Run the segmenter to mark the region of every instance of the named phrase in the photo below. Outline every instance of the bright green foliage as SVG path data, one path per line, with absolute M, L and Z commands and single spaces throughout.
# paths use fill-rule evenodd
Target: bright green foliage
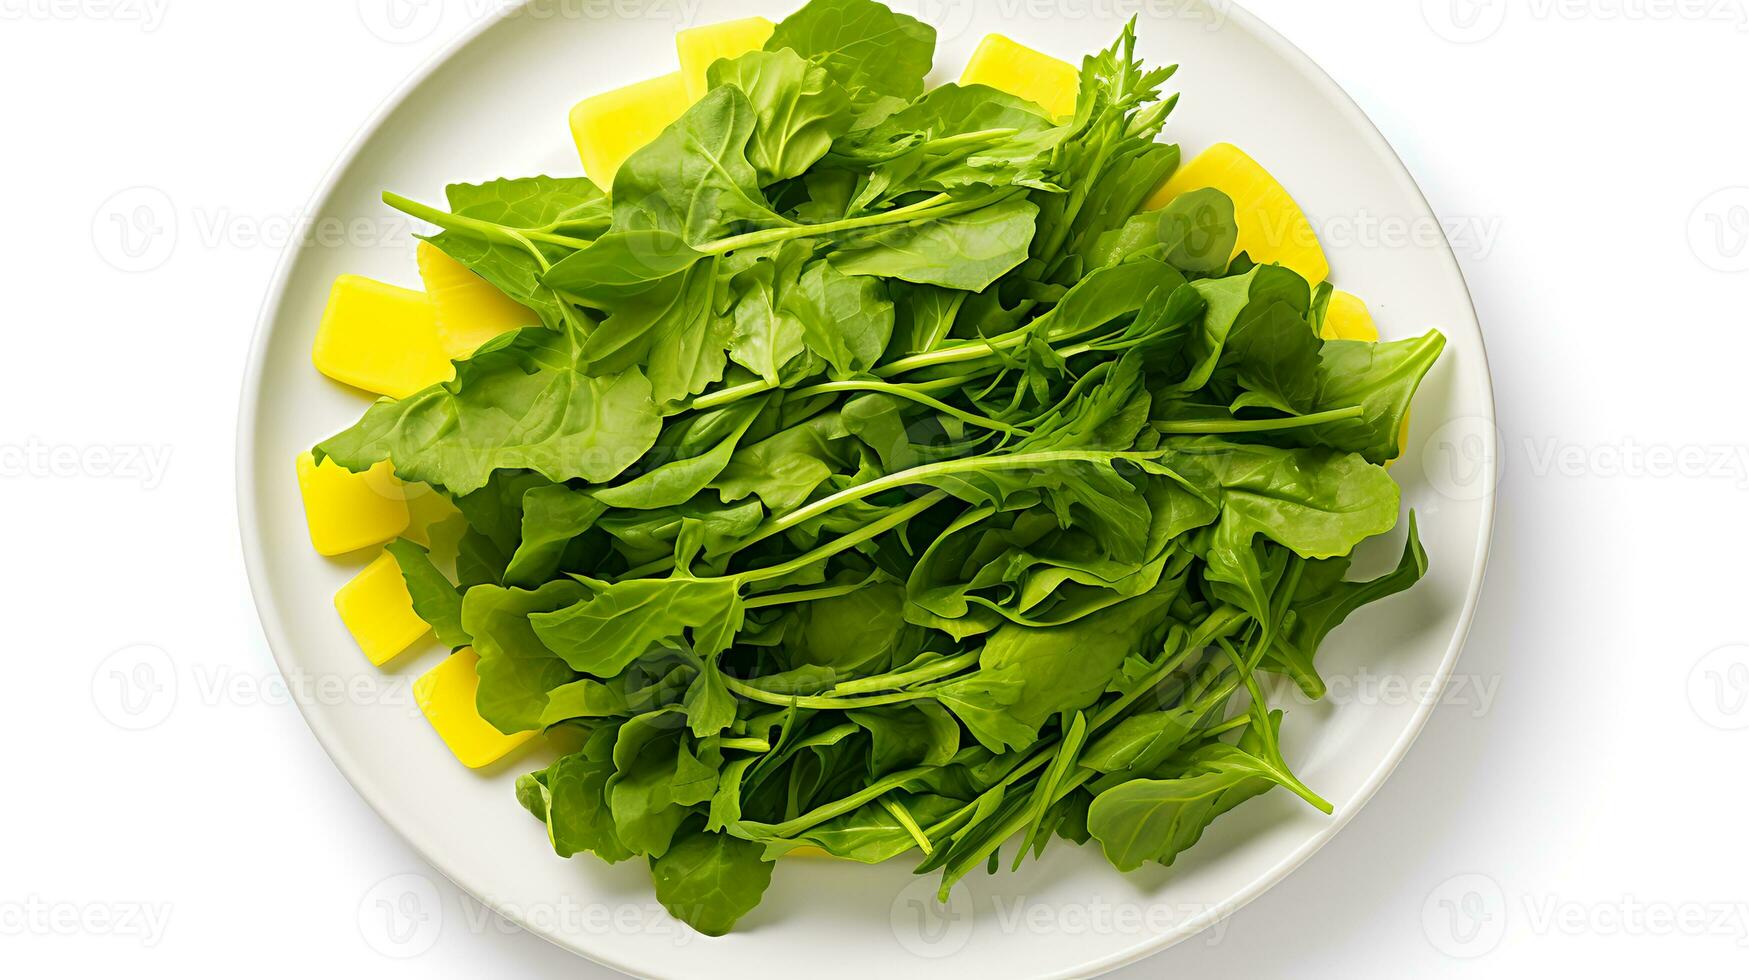
M 408 542 L 394 545 L 417 609 L 447 642 L 478 650 L 481 715 L 505 732 L 573 727 L 584 746 L 517 785 L 558 854 L 648 859 L 660 901 L 700 931 L 720 935 L 759 902 L 778 856 L 803 845 L 867 863 L 917 852 L 920 871 L 941 870 L 943 890 L 972 870 L 1039 853 L 1053 838 L 1096 842 L 1119 868 L 1171 862 L 1222 813 L 1278 785 L 1327 808 L 1288 768 L 1259 677 L 1277 675 L 1318 697 L 1317 647 L 1357 607 L 1410 587 L 1427 569 L 1412 522 L 1402 564 L 1374 583 L 1345 580 L 1354 549 L 1398 524 L 1400 492 L 1387 471 L 1410 400 L 1444 345 L 1438 334 L 1383 345 L 1319 340 L 1314 287 L 1283 267 L 1228 263 L 1236 233 L 1232 202 L 1215 190 L 1186 195 L 1160 213 L 1136 213 L 1180 156 L 1158 138 L 1173 104 L 1159 92 L 1172 73 L 1137 62 L 1132 31 L 1085 62 L 1076 115 L 1060 123 L 984 86 L 924 88 L 934 31 L 871 0 L 815 0 L 777 27 L 766 49 L 713 65 L 710 93 L 620 170 L 610 198 L 585 181 L 539 178 L 451 188 L 449 213 L 389 198 L 442 230 L 433 241 L 544 317 L 460 361 L 455 381 L 375 407 L 317 451 L 356 471 L 391 458 L 399 474 L 451 496 L 467 521 L 448 568 Z

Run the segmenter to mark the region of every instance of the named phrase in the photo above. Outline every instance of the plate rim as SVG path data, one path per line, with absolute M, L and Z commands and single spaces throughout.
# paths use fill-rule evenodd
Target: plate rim
M 237 522 L 252 602 L 277 668 L 285 676 L 297 667 L 286 650 L 292 646 L 275 602 L 267 601 L 265 544 L 256 508 L 255 442 L 272 325 L 283 302 L 302 242 L 294 239 L 283 246 L 255 322 L 240 393 L 234 446 Z M 1234 915 L 1288 877 L 1346 828 L 1401 764 L 1431 718 L 1439 699 L 1424 699 L 1396 741 L 1354 793 L 1340 803 L 1323 828 L 1225 900 L 1161 933 L 1076 968 L 1042 976 L 1052 979 L 1104 974 L 1164 951 Z M 517 910 L 494 903 L 401 829 L 329 724 L 301 699 L 292 699 L 309 730 L 358 796 L 425 864 L 488 909 L 552 945 L 600 965 L 634 976 L 648 975 L 635 966 L 564 941 L 529 922 Z M 1356 125 L 1370 154 L 1385 162 L 1427 215 L 1437 217 L 1429 200 L 1397 151 L 1359 104 L 1316 60 L 1237 0 L 1198 0 L 1217 7 L 1295 70 Z M 462 30 L 422 61 L 372 110 L 322 176 L 305 204 L 310 213 L 326 201 L 377 130 L 435 72 L 484 34 L 538 0 L 511 0 Z M 1485 582 L 1494 534 L 1498 494 L 1497 485 L 1481 500 L 1478 537 L 1464 600 L 1444 656 L 1432 679 L 1439 687 L 1448 682 L 1469 639 Z M 1462 292 L 1468 324 L 1474 327 L 1481 360 L 1479 378 L 1485 413 L 1481 435 L 1490 451 L 1498 452 L 1497 404 L 1490 361 L 1472 290 L 1443 228 L 1429 259 L 1441 258 Z

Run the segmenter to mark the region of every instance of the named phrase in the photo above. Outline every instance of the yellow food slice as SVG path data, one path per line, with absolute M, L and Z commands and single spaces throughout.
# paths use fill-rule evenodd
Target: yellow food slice
M 1280 264 L 1298 273 L 1315 286 L 1329 278 L 1330 266 L 1308 218 L 1278 181 L 1253 159 L 1231 144 L 1221 143 L 1211 147 L 1182 167 L 1146 201 L 1144 209 L 1161 208 L 1183 193 L 1204 188 L 1215 188 L 1227 194 L 1234 203 L 1239 235 L 1235 256 L 1242 252 L 1260 264 Z
M 1322 339 L 1376 342 L 1381 338 L 1365 302 L 1354 295 L 1341 290 L 1335 290 L 1331 296 L 1322 330 Z
M 1000 34 L 990 34 L 980 43 L 961 77 L 961 85 L 981 84 L 1038 104 L 1055 118 L 1075 113 L 1080 77 L 1079 69 L 1075 66 L 1020 44 Z
M 570 116 L 571 127 L 587 175 L 599 188 L 610 189 L 618 169 L 630 155 L 650 143 L 669 125 L 681 116 L 690 104 L 682 74 L 675 72 L 585 99 L 574 107 Z
M 426 294 L 353 275 L 342 275 L 336 279 L 314 344 L 313 359 L 317 370 L 339 382 L 398 399 L 453 377 L 453 368 L 439 338 L 434 305 Z
M 308 451 L 297 458 L 297 476 L 312 544 L 324 556 L 336 556 L 392 540 L 408 527 L 410 518 L 402 487 L 387 460 L 361 473 L 353 473 L 329 459 L 318 466 Z
M 417 246 L 418 269 L 434 311 L 439 341 L 447 358 L 454 360 L 468 357 L 481 345 L 502 334 L 521 327 L 540 324 L 539 316 L 428 242 L 422 241 Z
M 497 761 L 535 736 L 534 731 L 505 736 L 481 717 L 476 709 L 476 697 L 479 680 L 477 672 L 478 656 L 471 647 L 463 647 L 416 681 L 414 687 L 415 700 L 429 722 L 459 761 L 469 768 L 478 769 Z
M 762 48 L 773 32 L 775 24 L 763 17 L 752 17 L 682 30 L 675 36 L 687 100 L 694 103 L 704 96 L 708 90 L 707 70 L 716 60 L 733 58 Z
M 416 613 L 398 563 L 391 554 L 383 553 L 335 594 L 335 605 L 343 621 L 371 663 L 380 666 L 402 653 L 426 633 L 429 627 Z

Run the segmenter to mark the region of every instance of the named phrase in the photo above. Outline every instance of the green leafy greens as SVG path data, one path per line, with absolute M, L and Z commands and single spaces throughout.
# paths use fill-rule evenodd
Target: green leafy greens
M 1321 696 L 1315 651 L 1358 606 L 1409 588 L 1428 567 L 1412 522 L 1397 570 L 1370 583 L 1346 578 L 1354 549 L 1398 524 L 1399 490 L 1387 472 L 1411 398 L 1444 345 L 1439 334 L 1381 345 L 1319 339 L 1316 286 L 1281 267 L 1229 259 L 1236 236 L 1232 202 L 1215 189 L 1187 194 L 1160 212 L 1137 212 L 1180 158 L 1159 136 L 1174 103 L 1159 92 L 1172 73 L 1137 61 L 1133 30 L 1084 62 L 1076 113 L 1065 120 L 984 86 L 925 88 L 935 32 L 870 0 L 814 0 L 777 27 L 765 49 L 712 65 L 709 94 L 623 166 L 608 193 L 581 179 L 532 178 L 450 188 L 448 212 L 389 195 L 387 200 L 440 229 L 429 240 L 542 317 L 458 362 L 455 380 L 374 407 L 316 451 L 355 471 L 391 458 L 398 474 L 451 497 L 466 520 L 448 557 L 394 544 L 415 608 L 449 644 L 479 653 L 479 712 L 503 732 L 568 729 L 577 748 L 517 785 L 558 855 L 647 860 L 660 901 L 703 933 L 722 934 L 761 900 L 777 857 L 800 846 L 871 864 L 914 852 L 946 890 L 1012 844 L 1015 865 L 1056 837 L 1097 844 L 1119 869 L 1173 862 L 1220 815 L 1276 786 L 1329 810 L 1290 770 L 1260 678 L 1273 673 Z

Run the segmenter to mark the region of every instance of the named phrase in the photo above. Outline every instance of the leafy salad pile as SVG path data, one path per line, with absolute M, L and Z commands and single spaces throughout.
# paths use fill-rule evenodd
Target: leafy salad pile
M 447 212 L 387 194 L 387 201 L 441 229 L 429 241 L 540 315 L 541 322 L 499 337 L 456 365 L 456 379 L 400 400 L 384 400 L 316 451 L 356 471 L 380 461 L 450 497 L 462 514 L 447 541 L 393 544 L 418 610 L 445 643 L 478 652 L 478 711 L 501 731 L 562 730 L 576 748 L 516 787 L 559 855 L 648 860 L 659 900 L 699 931 L 720 935 L 760 901 L 778 857 L 803 845 L 869 864 L 909 855 L 946 890 L 973 869 L 1019 863 L 1057 837 L 1097 844 L 1118 869 L 1173 862 L 1222 813 L 1277 786 L 1329 810 L 1287 767 L 1259 672 L 1283 674 L 1314 698 L 1323 691 L 1313 658 L 1323 638 L 1360 605 L 1410 587 L 1427 567 L 1413 527 L 1397 570 L 1373 582 L 1346 581 L 1352 550 L 1398 523 L 1399 490 L 1387 472 L 1413 392 L 1444 346 L 1440 334 L 1387 344 L 1319 340 L 1330 287 L 1239 256 L 1231 201 L 1210 189 L 1137 213 L 1181 157 L 1158 137 L 1176 100 L 1159 98 L 1172 69 L 1147 69 L 1134 58 L 1133 23 L 1112 48 L 1085 59 L 1075 116 L 1054 121 L 1035 105 L 982 86 L 924 88 L 935 32 L 870 0 L 815 0 L 779 25 L 765 48 L 712 66 L 710 93 L 619 171 L 609 194 L 584 179 L 539 177 L 449 187 Z

